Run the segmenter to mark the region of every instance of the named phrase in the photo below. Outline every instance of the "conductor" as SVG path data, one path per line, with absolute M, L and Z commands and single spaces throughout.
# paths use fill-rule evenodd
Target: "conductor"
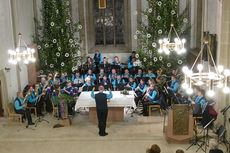
M 91 93 L 91 97 L 95 99 L 96 103 L 96 106 L 98 121 L 99 135 L 101 136 L 105 136 L 109 134 L 105 132 L 106 127 L 106 123 L 108 112 L 107 99 L 111 99 L 112 97 L 112 93 L 109 87 L 108 91 L 109 89 L 109 94 L 107 94 L 103 93 L 104 89 L 104 87 L 103 86 L 99 86 L 99 93 L 95 94 L 94 93 L 95 88 L 94 87 Z

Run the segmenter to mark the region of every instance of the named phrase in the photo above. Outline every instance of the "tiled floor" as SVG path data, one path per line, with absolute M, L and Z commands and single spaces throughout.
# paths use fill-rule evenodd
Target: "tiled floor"
M 72 121 L 72 125 L 69 127 L 65 127 L 53 129 L 52 126 L 59 122 L 57 119 L 52 119 L 50 114 L 46 114 L 45 118 L 51 122 L 49 124 L 43 122 L 39 123 L 38 127 L 31 127 L 25 130 L 25 122 L 23 126 L 19 125 L 18 121 L 13 121 L 10 127 L 7 126 L 7 119 L 1 118 L 0 121 L 0 153 L 119 153 L 145 153 L 146 149 L 153 144 L 158 144 L 161 148 L 163 153 L 175 153 L 176 149 L 180 148 L 184 150 L 190 145 L 188 144 L 169 144 L 165 139 L 163 131 L 163 117 L 158 116 L 158 113 L 154 113 L 152 117 L 144 117 L 136 115 L 133 117 L 128 116 L 124 122 L 120 123 L 109 123 L 110 127 L 106 131 L 110 134 L 105 137 L 99 137 L 97 126 L 89 121 L 87 113 L 76 114 L 76 116 Z M 194 153 L 198 147 L 196 145 L 185 153 Z M 202 151 L 197 152 L 202 153 Z

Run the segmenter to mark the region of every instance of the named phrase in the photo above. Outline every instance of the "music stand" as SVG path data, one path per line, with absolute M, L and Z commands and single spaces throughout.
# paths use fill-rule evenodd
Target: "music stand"
M 116 85 L 118 86 L 116 88 L 120 91 L 124 90 L 124 85 L 122 85 L 121 83 Z
M 223 128 L 226 129 L 224 133 L 223 131 L 223 136 L 222 134 L 223 140 L 222 141 L 226 147 L 228 152 L 230 152 L 230 148 L 229 150 L 230 145 L 228 148 L 228 144 L 229 146 L 230 144 L 226 138 L 227 129 L 226 126 L 227 116 L 227 112 L 230 108 L 230 105 L 227 106 L 221 110 L 222 115 L 223 113 L 224 119 L 224 123 Z M 219 142 L 219 139 L 218 140 Z
M 44 121 L 48 123 L 49 123 L 49 121 L 43 118 L 41 118 L 41 114 L 40 117 L 39 115 L 36 121 L 35 119 L 35 127 L 37 127 L 38 123 Z M 37 105 L 38 101 L 40 101 L 41 96 L 40 95 L 36 102 L 35 105 L 36 103 L 35 107 Z
M 204 139 L 203 143 L 202 143 L 196 152 L 200 150 L 199 149 L 201 149 L 206 153 L 207 147 L 207 143 L 209 135 L 208 136 L 209 127 L 211 124 L 215 119 L 213 119 L 207 123 L 204 127 L 200 133 L 200 135 L 203 131 L 204 133 Z M 202 148 L 205 144 L 205 150 L 202 149 L 204 148 Z M 205 134 L 205 129 L 207 131 Z
M 133 89 L 130 87 L 126 87 L 125 85 L 124 90 L 131 91 Z
M 91 90 L 95 87 L 96 88 L 98 86 L 84 86 L 83 89 L 83 91 L 93 91 Z

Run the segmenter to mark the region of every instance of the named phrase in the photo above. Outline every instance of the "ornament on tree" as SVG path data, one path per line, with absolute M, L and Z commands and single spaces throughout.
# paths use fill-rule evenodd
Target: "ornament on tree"
M 139 54 L 138 53 L 134 56 L 137 58 L 139 58 Z
M 77 57 L 77 54 L 73 54 L 72 57 L 75 58 Z
M 79 60 L 77 64 L 79 66 L 81 66 L 81 62 Z
M 138 29 L 136 32 L 137 35 L 141 33 L 140 32 Z
M 154 62 L 157 62 L 158 61 L 157 57 L 154 57 Z
M 175 3 L 175 5 L 178 5 L 178 0 L 176 0 Z
M 171 63 L 167 63 L 167 67 L 171 67 Z
M 71 44 L 71 47 L 74 48 L 76 46 L 73 44 Z
M 60 57 L 60 52 L 57 52 L 56 55 L 58 57 Z
M 56 11 L 57 15 L 59 12 L 58 8 Z
M 145 62 L 148 60 L 145 58 L 142 60 Z
M 159 6 L 163 5 L 162 4 L 161 0 L 160 2 L 159 0 L 157 4 L 159 5 L 157 6 Z
M 152 44 L 152 47 L 156 48 L 156 43 L 154 41 Z
M 69 39 L 69 42 L 72 43 L 73 43 L 73 39 Z
M 75 67 L 72 67 L 72 72 L 76 71 L 75 70 Z
M 161 16 L 157 16 L 157 20 L 161 20 Z
M 184 18 L 183 21 L 184 23 L 188 23 L 188 19 L 186 18 Z
M 61 47 L 58 47 L 58 50 L 61 51 Z
M 37 47 L 40 51 L 41 47 L 39 44 Z
M 158 30 L 158 34 L 162 34 L 162 30 L 160 30 L 162 29 Z
M 69 53 L 65 53 L 65 57 L 69 57 Z
M 78 29 L 82 29 L 82 25 L 78 25 Z
M 149 50 L 149 54 L 152 54 L 152 50 Z
M 66 22 L 68 24 L 71 22 L 69 21 L 71 20 L 67 19 Z
M 54 38 L 52 42 L 55 43 L 58 41 L 55 39 Z
M 159 60 L 162 61 L 163 59 L 163 57 L 161 56 L 159 56 Z
M 52 64 L 50 64 L 50 68 L 53 68 L 55 66 Z
M 151 34 L 147 34 L 147 38 L 151 38 Z
M 152 8 L 148 9 L 148 12 L 151 13 L 152 13 Z
M 50 46 L 47 44 L 45 44 L 46 49 L 48 47 Z
M 77 52 L 78 57 L 79 56 L 81 56 L 81 51 L 79 49 Z
M 172 10 L 171 13 L 173 16 L 175 14 L 175 10 Z
M 53 22 L 51 22 L 50 25 L 53 26 L 56 24 Z
M 180 65 L 184 62 L 182 60 L 178 60 L 178 64 Z
M 62 61 L 61 66 L 64 67 L 65 63 L 63 62 Z
M 68 1 L 66 1 L 66 5 L 69 6 L 70 4 L 70 2 Z
M 40 74 L 43 74 L 43 70 L 40 70 Z

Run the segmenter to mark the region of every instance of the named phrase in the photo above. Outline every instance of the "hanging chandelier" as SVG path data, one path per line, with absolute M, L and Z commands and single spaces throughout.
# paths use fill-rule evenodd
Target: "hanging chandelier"
M 222 88 L 224 93 L 229 93 L 230 89 L 227 85 L 229 76 L 230 76 L 230 70 L 226 69 L 224 71 L 224 67 L 220 65 L 218 67 L 215 63 L 211 52 L 209 43 L 207 39 L 205 39 L 202 44 L 201 50 L 200 51 L 194 63 L 190 69 L 186 66 L 182 68 L 182 70 L 184 74 L 184 83 L 182 84 L 182 88 L 186 90 L 187 94 L 191 94 L 193 93 L 193 89 L 192 87 L 193 85 L 205 87 L 208 89 L 207 92 L 207 96 L 212 97 L 215 95 L 214 87 Z M 203 59 L 204 53 L 206 53 L 207 60 L 206 63 Z M 194 71 L 194 66 L 198 67 L 196 71 Z M 207 49 L 205 51 L 204 47 L 205 48 Z
M 186 41 L 185 39 L 180 39 L 177 32 L 176 31 L 175 26 L 174 28 L 174 24 L 171 24 L 170 30 L 167 38 L 164 38 L 159 40 L 160 48 L 158 49 L 158 53 L 164 53 L 169 56 L 170 52 L 175 51 L 178 55 L 182 54 L 186 52 L 186 50 L 184 46 L 184 45 Z M 174 42 L 171 42 L 171 35 L 172 31 L 174 31 L 176 35 L 176 38 L 174 38 Z
M 29 62 L 35 62 L 36 60 L 34 56 L 35 50 L 33 48 L 29 48 L 26 44 L 24 40 L 22 39 L 22 35 L 20 32 L 18 35 L 19 38 L 17 46 L 15 50 L 8 50 L 9 58 L 9 63 L 17 65 L 16 64 L 21 61 L 22 61 L 26 64 L 29 64 Z

